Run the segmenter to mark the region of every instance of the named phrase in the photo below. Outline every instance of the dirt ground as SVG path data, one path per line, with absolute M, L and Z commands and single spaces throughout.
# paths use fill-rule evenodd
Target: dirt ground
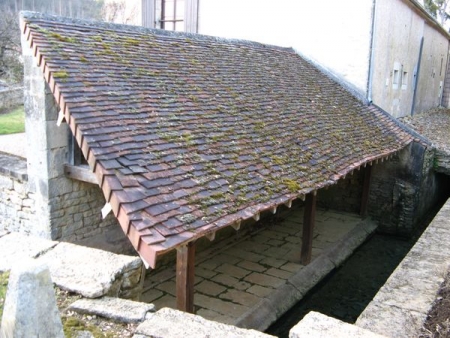
M 450 272 L 446 277 L 440 289 L 437 297 L 434 303 L 432 308 L 428 314 L 426 322 L 424 323 L 424 327 L 421 333 L 420 337 L 425 338 L 431 338 L 450 337 Z

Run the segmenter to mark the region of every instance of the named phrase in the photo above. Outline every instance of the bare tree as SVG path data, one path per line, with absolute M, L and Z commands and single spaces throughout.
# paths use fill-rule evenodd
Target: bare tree
M 434 17 L 435 17 L 442 26 L 445 26 L 446 21 L 450 18 L 450 14 L 448 12 L 449 8 L 450 0 L 424 0 L 424 6 L 427 11 Z
M 18 19 L 18 15 L 8 8 L 3 8 L 0 17 L 0 77 L 10 82 L 17 83 L 22 81 L 23 75 L 22 65 L 20 61 L 21 48 L 20 45 L 20 33 Z

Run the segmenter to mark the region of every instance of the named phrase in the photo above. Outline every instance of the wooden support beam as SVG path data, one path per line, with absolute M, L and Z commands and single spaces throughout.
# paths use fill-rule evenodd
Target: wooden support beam
M 195 272 L 194 268 L 195 260 L 195 242 L 191 242 L 186 245 L 177 248 L 176 277 L 176 291 L 177 309 L 185 312 L 194 313 L 194 284 Z
M 369 195 L 370 185 L 372 173 L 372 166 L 367 166 L 365 169 L 364 174 L 364 178 L 362 196 L 361 201 L 360 216 L 364 218 L 367 216 Z
M 313 231 L 315 222 L 316 202 L 316 194 L 312 193 L 306 194 L 304 215 L 303 222 L 303 234 L 301 252 L 301 264 L 305 265 L 309 264 L 311 260 L 312 249 Z

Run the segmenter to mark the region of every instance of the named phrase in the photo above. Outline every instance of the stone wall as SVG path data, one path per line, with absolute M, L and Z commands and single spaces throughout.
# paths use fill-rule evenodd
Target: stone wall
M 438 175 L 433 171 L 434 151 L 419 143 L 415 142 L 394 156 L 391 160 L 374 165 L 369 200 L 369 215 L 379 222 L 379 231 L 386 233 L 404 236 L 410 236 L 427 212 L 441 199 L 445 196 L 444 188 Z
M 8 156 L 0 153 L 0 231 L 21 231 L 21 229 L 28 229 L 23 232 L 28 232 L 34 224 L 35 218 L 34 206 L 35 204 L 35 197 L 33 193 L 28 190 L 28 178 L 26 174 L 26 164 L 24 160 L 20 158 L 12 156 Z
M 321 207 L 348 212 L 356 213 L 360 213 L 362 193 L 362 189 L 364 180 L 364 174 L 365 168 L 353 171 L 353 174 L 349 175 L 345 178 L 338 181 L 338 183 L 326 189 L 322 189 L 318 191 L 317 204 Z
M 0 90 L 0 111 L 4 109 L 7 109 L 18 106 L 22 104 L 23 104 L 24 95 L 23 94 L 23 87 L 13 87 L 15 88 L 11 88 Z

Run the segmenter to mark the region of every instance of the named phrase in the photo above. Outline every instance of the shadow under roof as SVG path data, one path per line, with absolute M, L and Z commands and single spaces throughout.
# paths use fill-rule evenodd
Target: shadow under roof
M 413 141 L 413 136 L 404 130 L 389 116 L 374 106 L 367 106 L 292 50 L 250 42 L 154 30 L 136 27 L 47 16 L 35 13 L 24 12 L 21 21 L 22 32 L 29 44 L 51 90 L 122 228 L 147 264 L 154 267 L 158 256 L 174 248 L 231 225 L 321 188 L 334 184 L 342 177 L 364 164 L 390 155 Z

